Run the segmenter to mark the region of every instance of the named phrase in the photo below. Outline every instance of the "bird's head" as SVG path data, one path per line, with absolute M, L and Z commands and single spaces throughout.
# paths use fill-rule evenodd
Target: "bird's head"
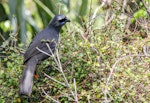
M 61 14 L 58 15 L 57 15 L 50 21 L 50 25 L 56 27 L 57 28 L 61 28 L 66 22 L 70 22 L 70 20 L 65 16 Z

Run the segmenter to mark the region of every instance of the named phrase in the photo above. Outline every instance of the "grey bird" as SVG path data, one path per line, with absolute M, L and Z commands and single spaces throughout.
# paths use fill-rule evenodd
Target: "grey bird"
M 60 15 L 56 15 L 50 22 L 47 27 L 36 35 L 33 39 L 29 46 L 24 55 L 24 62 L 25 68 L 24 68 L 22 77 L 20 81 L 19 90 L 19 95 L 23 95 L 30 96 L 32 91 L 33 81 L 34 74 L 37 63 L 38 64 L 49 57 L 49 56 L 40 51 L 41 50 L 45 52 L 50 54 L 51 56 L 51 53 L 47 46 L 46 45 L 47 42 L 53 53 L 54 53 L 56 47 L 58 42 L 59 37 L 59 33 L 61 28 L 66 22 L 70 22 L 70 21 L 66 16 L 62 15 L 58 14 Z

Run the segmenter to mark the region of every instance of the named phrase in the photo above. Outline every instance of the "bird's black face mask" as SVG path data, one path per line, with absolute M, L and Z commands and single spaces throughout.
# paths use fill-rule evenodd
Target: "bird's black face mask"
M 63 15 L 56 15 L 52 21 L 51 19 L 51 24 L 55 27 L 62 27 L 66 22 L 70 22 L 70 20 L 66 17 Z
M 70 20 L 65 17 L 65 18 L 59 20 L 59 24 L 62 25 L 64 25 L 66 22 L 70 22 Z

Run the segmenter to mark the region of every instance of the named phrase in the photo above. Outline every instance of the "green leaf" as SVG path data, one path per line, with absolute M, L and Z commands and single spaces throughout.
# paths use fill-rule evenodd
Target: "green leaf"
M 82 3 L 80 7 L 79 12 L 77 16 L 79 24 L 80 22 L 80 25 L 85 18 L 83 17 L 86 16 L 88 8 L 88 0 L 82 0 Z
M 0 22 L 3 21 L 7 20 L 8 18 L 4 8 L 2 4 L 0 4 L 0 11 L 1 15 L 0 18 Z
M 43 2 L 39 0 L 34 0 L 34 2 L 35 2 L 37 6 L 38 12 L 44 24 L 44 26 L 48 25 L 48 24 L 50 20 L 50 19 L 54 17 L 54 15 L 53 11 L 52 11 L 48 8 L 49 7 L 45 5 L 44 2 Z M 46 3 L 50 5 L 52 4 Z
M 134 18 L 137 18 L 144 17 L 148 14 L 147 13 L 145 10 L 141 9 L 139 10 L 138 11 L 134 13 Z

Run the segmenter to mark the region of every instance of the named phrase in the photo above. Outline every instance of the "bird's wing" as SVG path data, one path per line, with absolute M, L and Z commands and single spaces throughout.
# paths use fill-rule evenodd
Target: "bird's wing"
M 51 54 L 50 51 L 47 46 L 46 43 L 48 43 L 50 48 L 51 48 L 53 52 L 56 46 L 56 43 L 54 41 L 48 42 L 39 42 L 41 41 L 35 43 L 33 42 L 32 42 L 24 55 L 24 63 L 30 59 L 32 57 L 40 53 L 43 53 L 37 49 L 39 49 L 47 53 Z
M 53 52 L 55 50 L 56 42 L 57 44 L 58 37 L 55 37 L 56 33 L 55 35 L 55 31 L 52 35 L 52 30 L 48 29 L 46 29 L 44 30 L 35 36 L 35 37 L 30 44 L 27 50 L 24 55 L 24 63 L 30 59 L 32 57 L 40 53 L 42 53 L 42 52 L 38 50 L 39 49 L 46 52 L 50 53 L 50 52 L 47 46 L 46 47 L 46 43 L 48 43 Z M 37 48 L 38 46 L 38 49 Z

